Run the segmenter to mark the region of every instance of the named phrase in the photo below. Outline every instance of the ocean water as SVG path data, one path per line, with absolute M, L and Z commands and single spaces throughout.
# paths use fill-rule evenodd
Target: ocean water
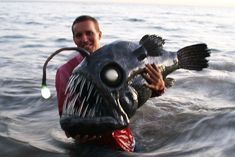
M 36 1 L 32 2 L 22 1 L 0 1 L 0 105 L 0 156 L 16 157 L 53 156 L 57 157 L 94 156 L 155 156 L 230 157 L 235 157 L 235 24 L 235 8 L 211 8 L 180 6 L 146 5 L 140 4 L 124 4 L 80 2 L 69 2 L 65 1 L 55 2 L 44 2 Z M 73 46 L 71 30 L 71 24 L 76 17 L 83 14 L 95 16 L 99 20 L 103 33 L 102 46 L 116 40 L 126 40 L 138 42 L 144 34 L 157 34 L 166 39 L 165 50 L 176 51 L 185 46 L 197 43 L 206 43 L 211 50 L 209 68 L 199 72 L 179 70 L 170 76 L 176 79 L 175 86 L 166 90 L 165 94 L 160 97 L 149 100 L 137 113 L 131 121 L 131 126 L 138 142 L 142 148 L 142 153 L 131 153 L 115 152 L 98 148 L 87 149 L 76 145 L 72 139 L 67 139 L 60 127 L 54 83 L 55 72 L 58 67 L 76 54 L 69 52 L 58 55 L 49 63 L 47 71 L 48 83 L 52 93 L 52 99 L 44 100 L 40 94 L 42 67 L 47 57 L 58 48 Z

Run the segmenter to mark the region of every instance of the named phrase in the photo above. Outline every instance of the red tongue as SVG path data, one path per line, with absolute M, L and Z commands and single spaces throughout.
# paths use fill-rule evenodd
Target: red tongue
M 130 128 L 128 128 L 121 130 L 117 130 L 112 133 L 113 138 L 115 139 L 117 144 L 124 150 L 128 152 L 133 152 L 134 150 L 135 145 L 135 141 L 131 131 Z

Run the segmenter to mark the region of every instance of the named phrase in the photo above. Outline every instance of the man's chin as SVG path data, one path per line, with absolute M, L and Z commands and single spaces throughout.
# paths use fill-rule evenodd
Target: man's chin
M 91 46 L 86 46 L 82 48 L 84 48 L 84 49 L 91 53 L 95 51 L 95 48 Z

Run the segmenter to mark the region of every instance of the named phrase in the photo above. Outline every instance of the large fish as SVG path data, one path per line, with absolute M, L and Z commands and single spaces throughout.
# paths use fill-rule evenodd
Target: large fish
M 164 40 L 160 37 L 155 35 L 146 35 L 141 39 L 139 44 L 127 41 L 117 41 L 102 47 L 92 54 L 80 48 L 64 48 L 57 51 L 56 54 L 64 50 L 76 50 L 82 54 L 85 58 L 73 71 L 66 89 L 66 97 L 60 122 L 62 129 L 70 134 L 75 136 L 76 134 L 93 136 L 102 134 L 107 132 L 111 132 L 117 129 L 122 129 L 128 126 L 131 118 L 135 113 L 137 109 L 143 105 L 152 95 L 152 91 L 145 86 L 146 81 L 141 75 L 146 64 L 153 63 L 159 65 L 162 73 L 167 85 L 173 83 L 167 79 L 167 75 L 180 68 L 192 70 L 201 70 L 204 68 L 208 67 L 208 60 L 205 58 L 209 56 L 209 51 L 206 44 L 198 44 L 185 47 L 176 52 L 169 52 L 163 49 Z M 45 67 L 49 60 L 48 60 L 44 66 L 44 74 L 45 72 Z M 43 80 L 44 84 L 46 84 L 44 75 Z

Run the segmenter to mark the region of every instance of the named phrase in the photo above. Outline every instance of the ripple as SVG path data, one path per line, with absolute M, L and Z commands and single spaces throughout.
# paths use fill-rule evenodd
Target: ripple
M 164 31 L 180 31 L 183 29 L 179 28 L 174 28 L 176 27 L 172 28 L 174 27 L 170 28 L 158 26 L 152 26 L 152 28 L 157 29 L 159 31 L 163 30 Z
M 71 40 L 66 38 L 59 38 L 54 41 L 58 42 L 71 42 Z
M 0 134 L 6 134 L 8 130 L 8 128 L 6 124 L 2 123 L 1 122 L 2 117 L 0 117 Z
M 136 22 L 145 22 L 145 20 L 144 19 L 136 18 L 129 18 L 124 20 L 127 20 L 125 21 Z
M 21 48 L 42 48 L 47 46 L 40 44 L 28 44 L 26 45 L 22 45 Z
M 5 39 L 23 39 L 30 38 L 30 37 L 23 35 L 4 35 L 6 36 L 1 36 L 0 38 Z
M 43 23 L 35 22 L 31 21 L 29 22 L 25 22 L 26 25 L 43 25 Z
M 216 61 L 217 62 L 210 62 L 209 64 L 211 69 L 225 71 L 234 72 L 235 70 L 235 63 L 233 62 Z

